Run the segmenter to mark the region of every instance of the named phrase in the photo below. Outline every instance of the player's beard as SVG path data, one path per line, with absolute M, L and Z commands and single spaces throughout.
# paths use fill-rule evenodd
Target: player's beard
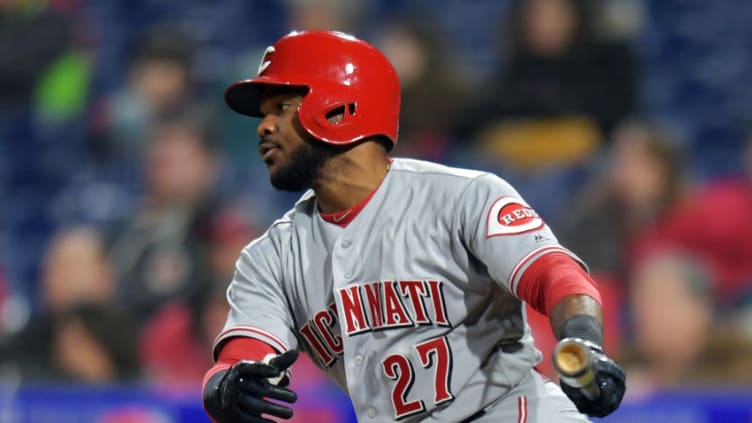
M 313 182 L 318 175 L 325 162 L 337 152 L 333 149 L 314 141 L 309 141 L 300 144 L 298 148 L 290 152 L 288 156 L 287 164 L 270 175 L 271 183 L 273 187 L 279 190 L 294 192 L 298 192 L 310 188 Z

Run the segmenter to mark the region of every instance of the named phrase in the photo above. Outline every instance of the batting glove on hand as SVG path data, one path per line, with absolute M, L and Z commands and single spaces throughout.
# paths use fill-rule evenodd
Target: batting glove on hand
M 579 411 L 593 417 L 603 417 L 613 412 L 619 407 L 625 392 L 625 386 L 626 376 L 624 370 L 610 358 L 606 356 L 602 348 L 593 343 L 587 342 L 590 348 L 593 356 L 592 368 L 594 373 L 594 379 L 600 393 L 598 397 L 592 400 L 587 398 L 580 388 L 572 387 L 562 381 L 560 383 L 561 388 L 576 406 Z
M 203 399 L 205 408 L 217 423 L 274 423 L 274 421 L 260 416 L 264 414 L 288 420 L 294 413 L 290 407 L 274 403 L 270 399 L 276 400 L 288 403 L 294 403 L 297 399 L 296 393 L 286 388 L 289 378 L 281 377 L 281 386 L 272 383 L 268 380 L 285 376 L 288 369 L 298 357 L 298 351 L 290 350 L 271 359 L 268 363 L 257 361 L 241 360 L 227 370 L 219 372 L 210 378 L 204 390 Z

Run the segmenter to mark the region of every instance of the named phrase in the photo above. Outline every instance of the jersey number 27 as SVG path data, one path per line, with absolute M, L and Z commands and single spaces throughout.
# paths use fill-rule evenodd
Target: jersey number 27
M 413 365 L 405 355 L 395 353 L 388 356 L 382 362 L 384 374 L 389 378 L 396 381 L 392 390 L 392 400 L 396 420 L 424 411 L 426 406 L 421 399 L 407 400 L 415 380 L 415 374 Z M 414 345 L 422 367 L 426 369 L 434 368 L 434 404 L 437 405 L 455 399 L 450 390 L 450 379 L 452 367 L 452 356 L 450 347 L 445 337 L 439 337 Z

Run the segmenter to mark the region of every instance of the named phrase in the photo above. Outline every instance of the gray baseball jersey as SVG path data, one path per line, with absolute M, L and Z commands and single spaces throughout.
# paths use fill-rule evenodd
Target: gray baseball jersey
M 318 212 L 315 195 L 308 191 L 287 214 L 243 250 L 228 292 L 229 318 L 215 345 L 234 335 L 260 339 L 281 351 L 297 348 L 306 352 L 351 398 L 360 421 L 414 421 L 459 422 L 499 401 L 526 378 L 542 357 L 533 344 L 522 303 L 515 293 L 524 270 L 540 256 L 553 251 L 570 252 L 560 246 L 547 225 L 508 183 L 493 174 L 448 167 L 418 160 L 395 159 L 383 182 L 357 217 L 344 228 L 324 221 Z

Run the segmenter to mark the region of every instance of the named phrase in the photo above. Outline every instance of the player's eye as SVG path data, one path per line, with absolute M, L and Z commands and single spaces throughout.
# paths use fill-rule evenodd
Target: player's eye
M 290 109 L 291 106 L 292 108 L 292 104 L 290 103 L 282 102 L 284 103 L 280 103 L 279 107 L 279 111 L 282 112 L 284 112 Z

